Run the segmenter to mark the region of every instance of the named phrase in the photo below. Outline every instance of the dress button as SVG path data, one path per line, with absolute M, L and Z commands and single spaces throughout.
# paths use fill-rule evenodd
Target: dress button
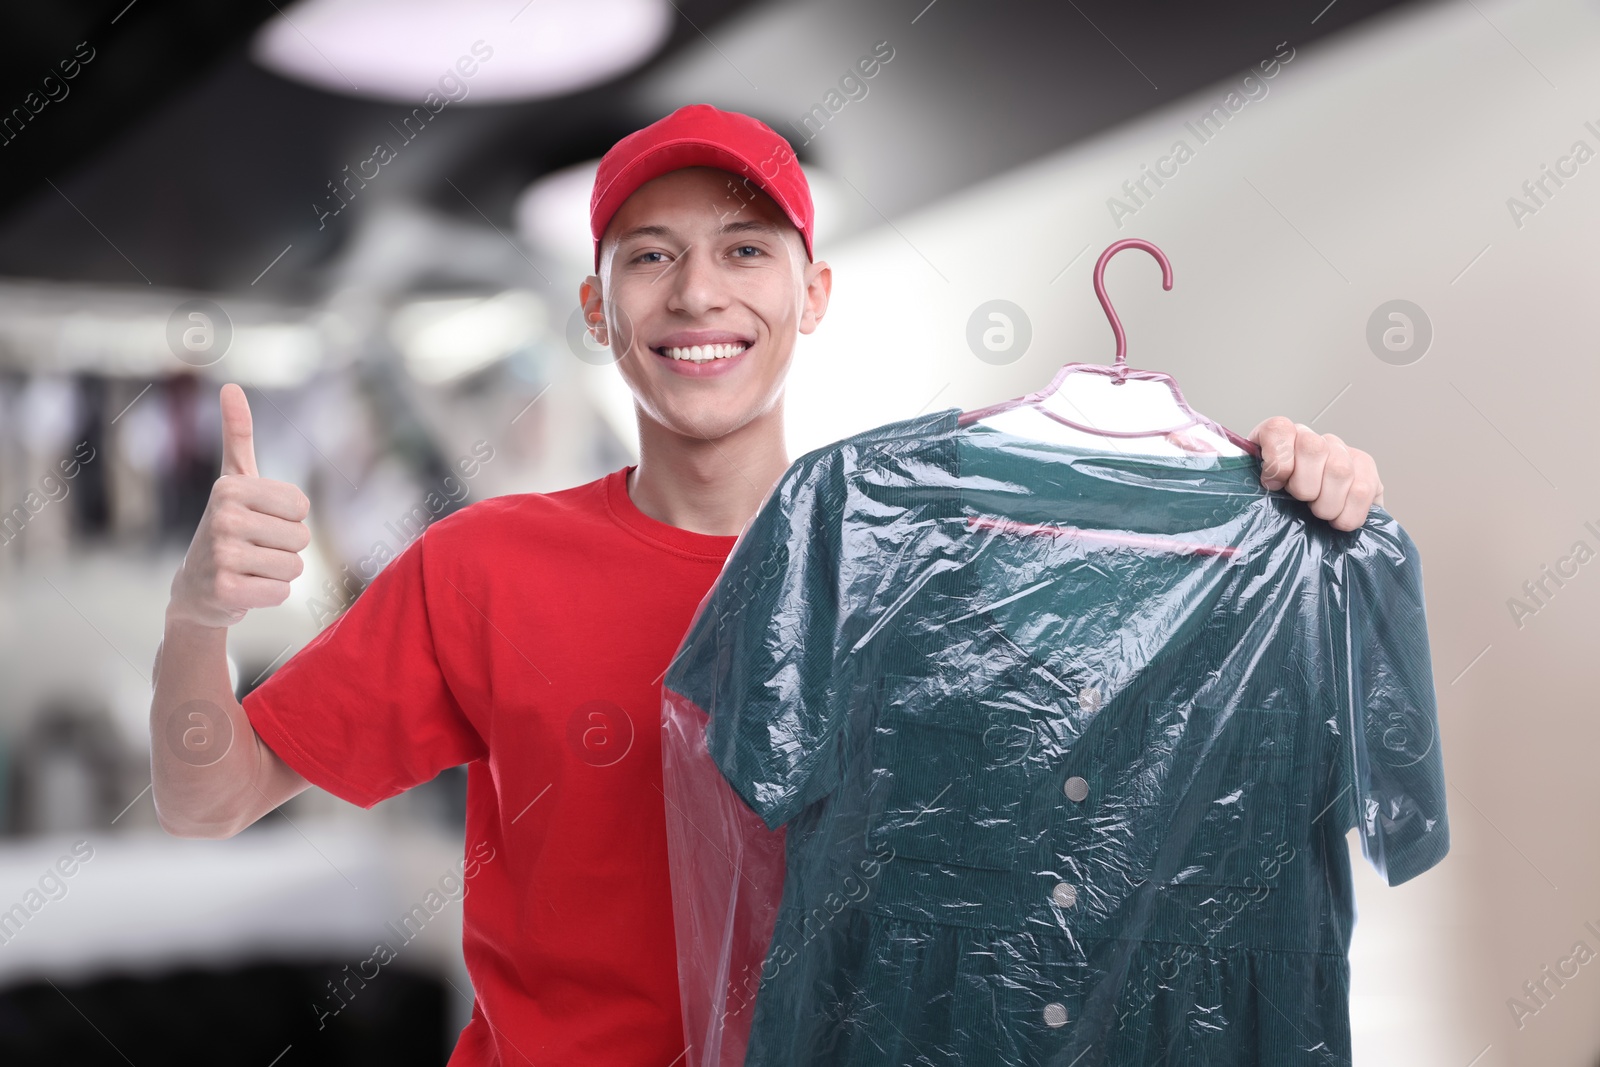
M 1074 776 L 1069 778 L 1064 782 L 1063 789 L 1067 798 L 1075 802 L 1081 802 L 1086 799 L 1089 791 L 1088 782 L 1082 777 Z
M 1077 892 L 1074 886 L 1066 883 L 1058 883 L 1054 888 L 1051 895 L 1054 903 L 1064 908 L 1071 908 L 1076 904 Z
M 1098 710 L 1102 702 L 1102 695 L 1098 686 L 1089 685 L 1081 688 L 1078 694 L 1078 702 L 1081 709 L 1090 712 Z
M 1054 1002 L 1046 1005 L 1043 1011 L 1044 1021 L 1048 1027 L 1057 1028 L 1064 1026 L 1068 1020 L 1066 1007 L 1062 1004 Z

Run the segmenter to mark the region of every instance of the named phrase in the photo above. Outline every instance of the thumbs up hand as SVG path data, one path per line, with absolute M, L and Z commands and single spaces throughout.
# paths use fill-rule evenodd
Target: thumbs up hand
M 310 503 L 304 493 L 292 484 L 259 477 L 253 449 L 252 419 L 245 394 L 236 383 L 222 386 L 223 457 L 221 475 L 213 485 L 208 504 L 173 584 L 167 615 L 206 627 L 224 628 L 240 622 L 251 608 L 281 605 L 287 597 L 291 581 L 304 571 L 299 553 L 311 542 L 306 523 Z

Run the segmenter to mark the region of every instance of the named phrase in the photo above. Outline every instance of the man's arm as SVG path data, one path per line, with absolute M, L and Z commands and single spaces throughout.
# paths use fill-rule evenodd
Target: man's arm
M 161 827 L 179 837 L 229 838 L 307 787 L 308 783 L 260 740 L 230 686 L 226 658 L 227 631 L 253 607 L 277 606 L 287 598 L 290 581 L 303 571 L 299 553 L 309 542 L 307 498 L 296 486 L 258 477 L 254 456 L 251 417 L 243 390 L 232 384 L 222 387 L 223 467 L 185 559 L 173 581 L 162 642 L 157 651 L 151 717 L 153 797 Z
M 1275 416 L 1262 421 L 1249 436 L 1261 446 L 1262 484 L 1270 490 L 1284 489 L 1297 499 L 1309 502 L 1312 513 L 1340 530 L 1354 530 L 1365 524 L 1371 506 L 1383 504 L 1383 487 L 1370 454 L 1348 446 L 1334 434 L 1319 435 L 1303 424 L 1298 424 L 1283 416 Z

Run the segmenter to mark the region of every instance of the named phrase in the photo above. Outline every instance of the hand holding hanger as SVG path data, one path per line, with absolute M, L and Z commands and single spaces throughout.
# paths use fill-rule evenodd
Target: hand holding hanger
M 1153 243 L 1132 237 L 1111 244 L 1102 254 L 1094 270 L 1094 287 L 1116 338 L 1115 364 L 1067 363 L 1043 390 L 961 414 L 961 426 L 1015 409 L 1032 409 L 1074 432 L 1112 440 L 1144 439 L 1160 441 L 1164 447 L 1199 453 L 1251 454 L 1261 459 L 1261 482 L 1268 490 L 1286 490 L 1292 497 L 1309 503 L 1312 513 L 1342 531 L 1361 527 L 1372 505 L 1382 503 L 1382 484 L 1370 454 L 1350 447 L 1334 434 L 1321 435 L 1281 415 L 1265 419 L 1245 438 L 1190 408 L 1173 377 L 1158 371 L 1131 369 L 1126 364 L 1126 335 L 1104 287 L 1104 268 L 1115 254 L 1129 247 L 1148 251 L 1162 267 L 1164 290 L 1172 287 L 1172 265 Z M 1108 409 L 1099 411 L 1099 425 L 1090 422 L 1073 406 L 1075 417 L 1062 414 L 1047 403 L 1070 378 L 1089 387 L 1080 391 L 1105 397 L 1120 396 L 1122 388 L 1138 385 L 1148 399 L 1150 386 L 1166 386 L 1165 410 L 1171 414 L 1171 423 L 1162 427 L 1109 428 L 1119 413 Z M 1112 387 L 1094 390 L 1095 381 Z
M 1373 458 L 1365 451 L 1349 446 L 1334 434 L 1318 434 L 1309 427 L 1280 415 L 1265 419 L 1252 430 L 1249 439 L 1258 444 L 1262 462 L 1261 483 L 1270 490 L 1283 489 L 1298 500 L 1309 502 L 1312 513 L 1340 530 L 1355 530 L 1364 523 L 1372 505 L 1383 505 L 1383 486 Z

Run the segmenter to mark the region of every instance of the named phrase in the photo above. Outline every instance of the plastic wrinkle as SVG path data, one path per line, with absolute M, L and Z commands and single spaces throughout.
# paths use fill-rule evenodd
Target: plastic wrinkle
M 998 520 L 974 516 L 967 519 L 969 527 L 995 529 L 1010 533 L 1037 534 L 1074 537 L 1083 540 L 1157 550 L 1164 550 L 1209 555 L 1232 556 L 1238 551 L 1234 546 L 1202 544 L 1167 538 L 1146 537 L 1080 529 L 1068 526 L 1016 523 L 1009 520 Z

